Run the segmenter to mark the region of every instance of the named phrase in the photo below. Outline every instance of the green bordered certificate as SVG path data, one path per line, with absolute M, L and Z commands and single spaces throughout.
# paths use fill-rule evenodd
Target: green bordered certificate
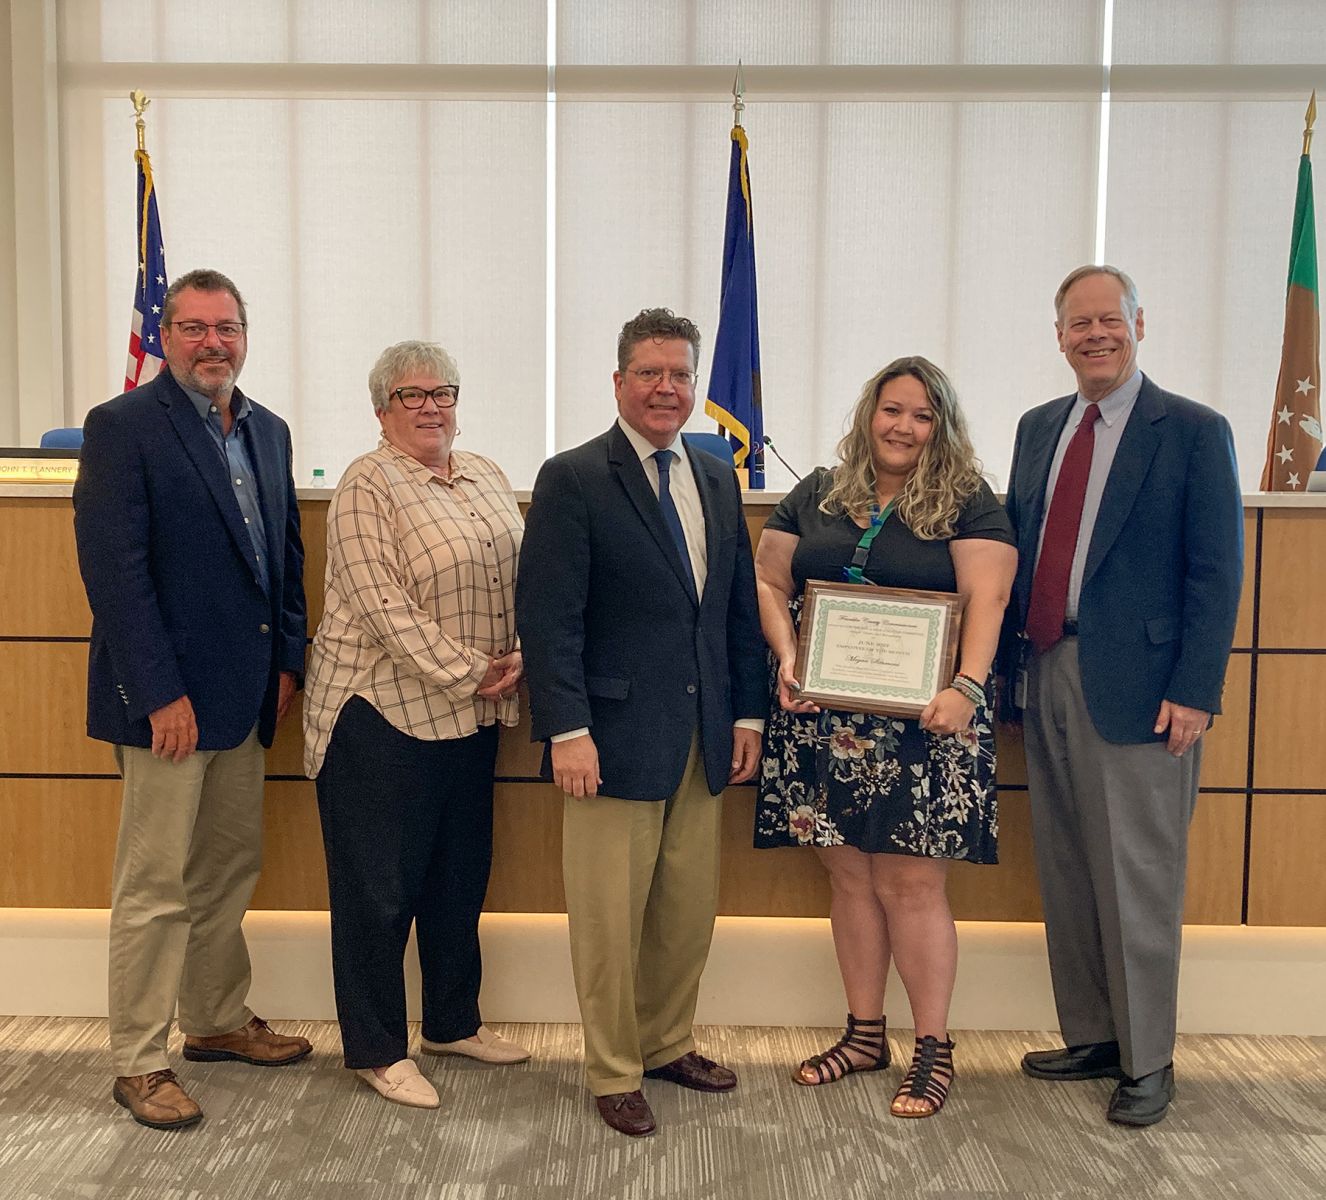
M 808 580 L 801 618 L 796 671 L 801 697 L 827 708 L 916 718 L 953 677 L 964 599 L 959 594 Z

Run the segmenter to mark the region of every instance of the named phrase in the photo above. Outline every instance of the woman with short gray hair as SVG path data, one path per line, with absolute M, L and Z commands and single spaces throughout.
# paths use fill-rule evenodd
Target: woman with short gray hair
M 516 725 L 522 660 L 515 638 L 514 579 L 523 526 L 514 494 L 501 468 L 483 456 L 453 448 L 461 378 L 453 358 L 437 344 L 412 340 L 386 348 L 369 374 L 369 393 L 382 430 L 380 445 L 351 464 L 335 491 L 328 512 L 325 608 L 311 654 L 305 705 L 305 770 L 316 780 L 328 871 L 335 990 L 346 1065 L 388 1100 L 417 1107 L 438 1107 L 438 1094 L 409 1055 L 402 959 L 412 922 L 416 929 L 422 978 L 422 1050 L 434 1054 L 459 1054 L 490 1063 L 523 1062 L 529 1052 L 482 1025 L 478 1003 L 481 972 L 478 921 L 491 864 L 493 777 L 499 725 Z

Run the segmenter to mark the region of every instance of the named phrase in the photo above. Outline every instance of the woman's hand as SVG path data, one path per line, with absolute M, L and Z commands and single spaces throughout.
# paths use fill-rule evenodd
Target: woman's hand
M 919 722 L 923 730 L 939 735 L 949 735 L 961 732 L 969 727 L 976 710 L 975 703 L 951 686 L 940 691 L 921 713 Z
M 523 674 L 523 655 L 518 649 L 490 660 L 489 669 L 478 690 L 478 695 L 491 699 L 507 699 L 514 695 Z
M 778 696 L 780 704 L 785 711 L 800 713 L 819 713 L 820 707 L 811 701 L 800 699 L 800 686 L 794 675 L 795 659 L 782 659 L 779 664 L 777 680 Z

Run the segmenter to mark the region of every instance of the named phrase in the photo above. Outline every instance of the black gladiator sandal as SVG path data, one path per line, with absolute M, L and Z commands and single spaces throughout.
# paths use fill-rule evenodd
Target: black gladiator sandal
M 890 1051 L 886 1036 L 886 1018 L 875 1020 L 858 1020 L 849 1011 L 845 1033 L 833 1047 L 802 1062 L 792 1078 L 797 1083 L 804 1086 L 816 1086 L 836 1081 L 851 1073 L 882 1070 L 890 1066 Z M 869 1061 L 858 1065 L 847 1055 L 847 1049 L 869 1056 Z M 816 1079 L 808 1080 L 802 1074 L 807 1068 L 813 1069 Z
M 952 1055 L 954 1044 L 952 1040 L 942 1042 L 931 1035 L 916 1039 L 912 1063 L 891 1105 L 891 1115 L 900 1118 L 923 1118 L 935 1115 L 942 1109 L 955 1074 Z M 907 1098 L 924 1100 L 932 1106 L 927 1110 L 915 1111 L 901 1111 L 898 1106 L 900 1101 Z

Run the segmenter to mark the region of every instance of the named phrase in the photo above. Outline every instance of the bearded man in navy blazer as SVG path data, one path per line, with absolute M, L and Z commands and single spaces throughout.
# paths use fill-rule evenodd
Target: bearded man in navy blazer
M 1035 851 L 1043 896 L 1051 972 L 1065 1049 L 1030 1052 L 1021 1063 L 1026 1074 L 1046 1080 L 1118 1079 L 1106 1116 L 1121 1125 L 1150 1125 L 1164 1118 L 1174 1093 L 1173 1057 L 1188 828 L 1197 796 L 1202 736 L 1219 709 L 1242 578 L 1242 509 L 1231 429 L 1218 412 L 1156 386 L 1136 365 L 1145 324 L 1132 279 L 1112 266 L 1086 266 L 1069 273 L 1055 296 L 1057 342 L 1077 377 L 1078 391 L 1025 413 L 1017 432 L 1006 502 L 1021 553 L 1009 620 L 1021 636 L 1014 695 L 1025 704 L 1025 740 Z
M 199 270 L 178 278 L 166 292 L 160 327 L 166 367 L 156 379 L 89 411 L 73 503 L 79 562 L 93 616 L 88 683 L 88 735 L 113 744 L 125 785 L 112 889 L 109 972 L 113 1099 L 149 1128 L 175 1129 L 198 1122 L 202 1109 L 180 1086 L 166 1056 L 167 1037 L 177 1004 L 186 1060 L 282 1065 L 309 1054 L 309 1042 L 273 1033 L 245 1004 L 251 973 L 241 923 L 261 867 L 263 755 L 302 678 L 306 638 L 303 555 L 287 425 L 234 386 L 247 351 L 245 305 L 233 282 L 216 271 Z
M 632 319 L 621 331 L 614 383 L 619 419 L 605 434 L 545 462 L 534 486 L 517 577 L 517 617 L 531 699 L 532 739 L 547 741 L 543 773 L 564 791 L 563 867 L 574 973 L 584 1029 L 587 1079 L 600 1115 L 612 1129 L 634 1136 L 652 1133 L 655 1119 L 640 1089 L 643 1075 L 711 1093 L 736 1087 L 736 1074 L 696 1053 L 691 1023 L 716 916 L 723 788 L 750 779 L 756 768 L 768 687 L 749 540 L 731 465 L 687 446 L 679 433 L 694 405 L 699 330 L 667 309 L 649 309 Z

